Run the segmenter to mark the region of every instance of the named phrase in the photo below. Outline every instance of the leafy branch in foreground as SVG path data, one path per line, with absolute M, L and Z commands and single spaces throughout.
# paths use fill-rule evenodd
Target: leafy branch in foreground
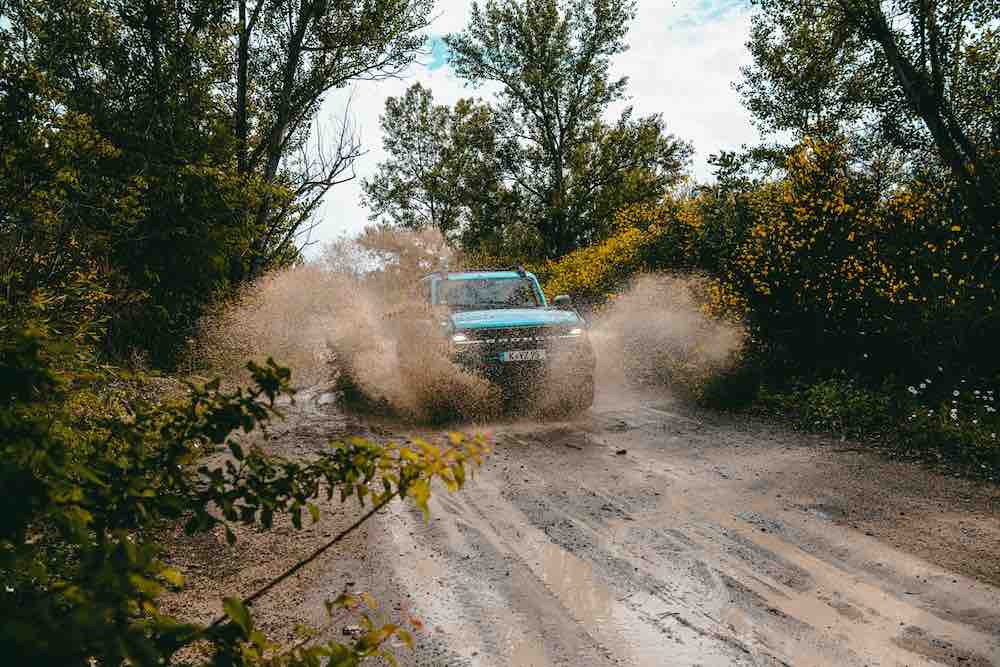
M 313 665 L 328 657 L 333 665 L 353 665 L 370 656 L 386 654 L 382 646 L 393 637 L 410 644 L 411 638 L 401 627 L 365 620 L 367 630 L 353 645 L 305 643 L 289 650 L 271 642 L 254 626 L 247 607 L 288 575 L 264 587 L 246 601 L 226 598 L 226 621 L 205 627 L 160 613 L 158 599 L 167 588 L 183 586 L 183 575 L 162 562 L 157 536 L 165 521 L 185 520 L 189 534 L 223 526 L 229 541 L 235 540 L 234 523 L 270 528 L 275 514 L 286 514 L 300 528 L 304 511 L 319 520 L 318 500 L 357 498 L 369 517 L 394 498 L 412 499 L 426 514 L 434 478 L 456 491 L 465 483 L 467 463 L 479 463 L 485 447 L 481 440 L 454 435 L 443 446 L 420 440 L 406 444 L 377 444 L 360 438 L 337 444 L 306 463 L 272 456 L 253 446 L 246 450 L 235 435 L 262 427 L 279 415 L 275 399 L 288 392 L 289 371 L 269 360 L 265 366 L 249 365 L 256 387 L 223 392 L 218 382 L 192 388 L 188 400 L 165 405 L 133 402 L 98 419 L 83 420 L 74 400 L 88 377 L 74 348 L 56 340 L 41 321 L 17 327 L 8 326 L 0 339 L 0 485 L 8 494 L 8 510 L 0 519 L 0 615 L 0 650 L 20 664 L 164 664 L 195 643 L 210 646 L 210 664 L 242 665 L 255 664 Z M 206 450 L 225 445 L 230 455 L 222 466 L 194 465 Z M 292 569 L 301 568 L 363 522 L 359 522 Z M 355 608 L 358 601 L 342 597 L 329 606 Z

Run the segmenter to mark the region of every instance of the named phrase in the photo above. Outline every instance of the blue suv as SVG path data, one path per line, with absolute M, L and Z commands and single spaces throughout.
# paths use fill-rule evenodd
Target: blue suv
M 595 356 L 588 335 L 586 321 L 576 312 L 568 296 L 558 296 L 550 306 L 534 274 L 519 267 L 511 270 L 471 270 L 434 272 L 420 281 L 421 297 L 435 309 L 444 312 L 441 321 L 453 361 L 495 382 L 505 389 L 505 395 L 530 394 L 550 405 L 558 403 L 573 410 L 584 410 L 593 403 Z

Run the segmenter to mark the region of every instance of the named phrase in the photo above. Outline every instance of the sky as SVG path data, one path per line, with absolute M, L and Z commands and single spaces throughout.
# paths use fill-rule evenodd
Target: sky
M 739 68 L 750 61 L 745 45 L 749 31 L 749 0 L 638 0 L 637 15 L 626 38 L 630 48 L 613 61 L 613 75 L 629 77 L 628 100 L 609 110 L 609 117 L 617 116 L 625 105 L 633 105 L 637 116 L 661 113 L 669 132 L 692 143 L 696 152 L 689 172 L 701 182 L 712 179 L 707 157 L 712 153 L 753 143 L 758 138 L 732 84 L 739 78 Z M 334 187 L 326 196 L 308 254 L 313 256 L 324 243 L 359 232 L 369 221 L 369 213 L 361 203 L 361 180 L 373 174 L 378 163 L 385 158 L 378 120 L 388 96 L 399 96 L 416 81 L 431 89 L 437 103 L 452 104 L 463 96 L 490 97 L 490 89 L 469 89 L 452 73 L 442 35 L 463 30 L 469 16 L 472 0 L 436 0 L 436 14 L 428 31 L 428 53 L 400 80 L 365 82 L 335 92 L 326 99 L 318 121 L 325 124 L 342 118 L 349 99 L 351 119 L 367 153 L 355 163 L 356 179 Z

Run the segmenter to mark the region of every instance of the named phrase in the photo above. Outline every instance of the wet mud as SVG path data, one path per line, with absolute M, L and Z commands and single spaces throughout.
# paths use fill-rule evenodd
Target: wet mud
M 406 504 L 394 504 L 350 539 L 343 550 L 303 572 L 256 608 L 265 626 L 279 633 L 297 623 L 323 624 L 322 602 L 346 590 L 371 592 L 389 619 L 415 614 L 425 622 L 415 650 L 396 652 L 402 665 L 705 665 L 996 665 L 1000 657 L 1000 491 L 857 451 L 843 451 L 843 444 L 695 412 L 667 397 L 610 391 L 586 413 L 564 422 L 510 421 L 464 427 L 490 431 L 496 444 L 490 458 L 460 495 L 436 494 L 429 522 Z M 245 587 L 288 564 L 353 516 L 353 507 L 332 507 L 317 527 L 282 537 L 243 532 L 236 548 L 180 540 L 175 547 L 181 565 L 195 571 L 190 590 L 171 602 L 178 609 L 210 616 L 225 586 Z M 376 436 L 432 432 L 392 421 L 348 418 L 324 390 L 304 391 L 267 445 L 289 455 L 307 453 L 332 437 L 360 430 Z M 343 616 L 320 635 L 339 638 L 352 620 Z

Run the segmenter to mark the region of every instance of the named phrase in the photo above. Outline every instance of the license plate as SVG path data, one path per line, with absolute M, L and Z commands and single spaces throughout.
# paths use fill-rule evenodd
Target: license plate
M 502 352 L 500 356 L 502 362 L 531 361 L 544 360 L 546 357 L 546 351 L 543 349 L 538 349 L 534 350 L 520 350 L 516 351 Z

